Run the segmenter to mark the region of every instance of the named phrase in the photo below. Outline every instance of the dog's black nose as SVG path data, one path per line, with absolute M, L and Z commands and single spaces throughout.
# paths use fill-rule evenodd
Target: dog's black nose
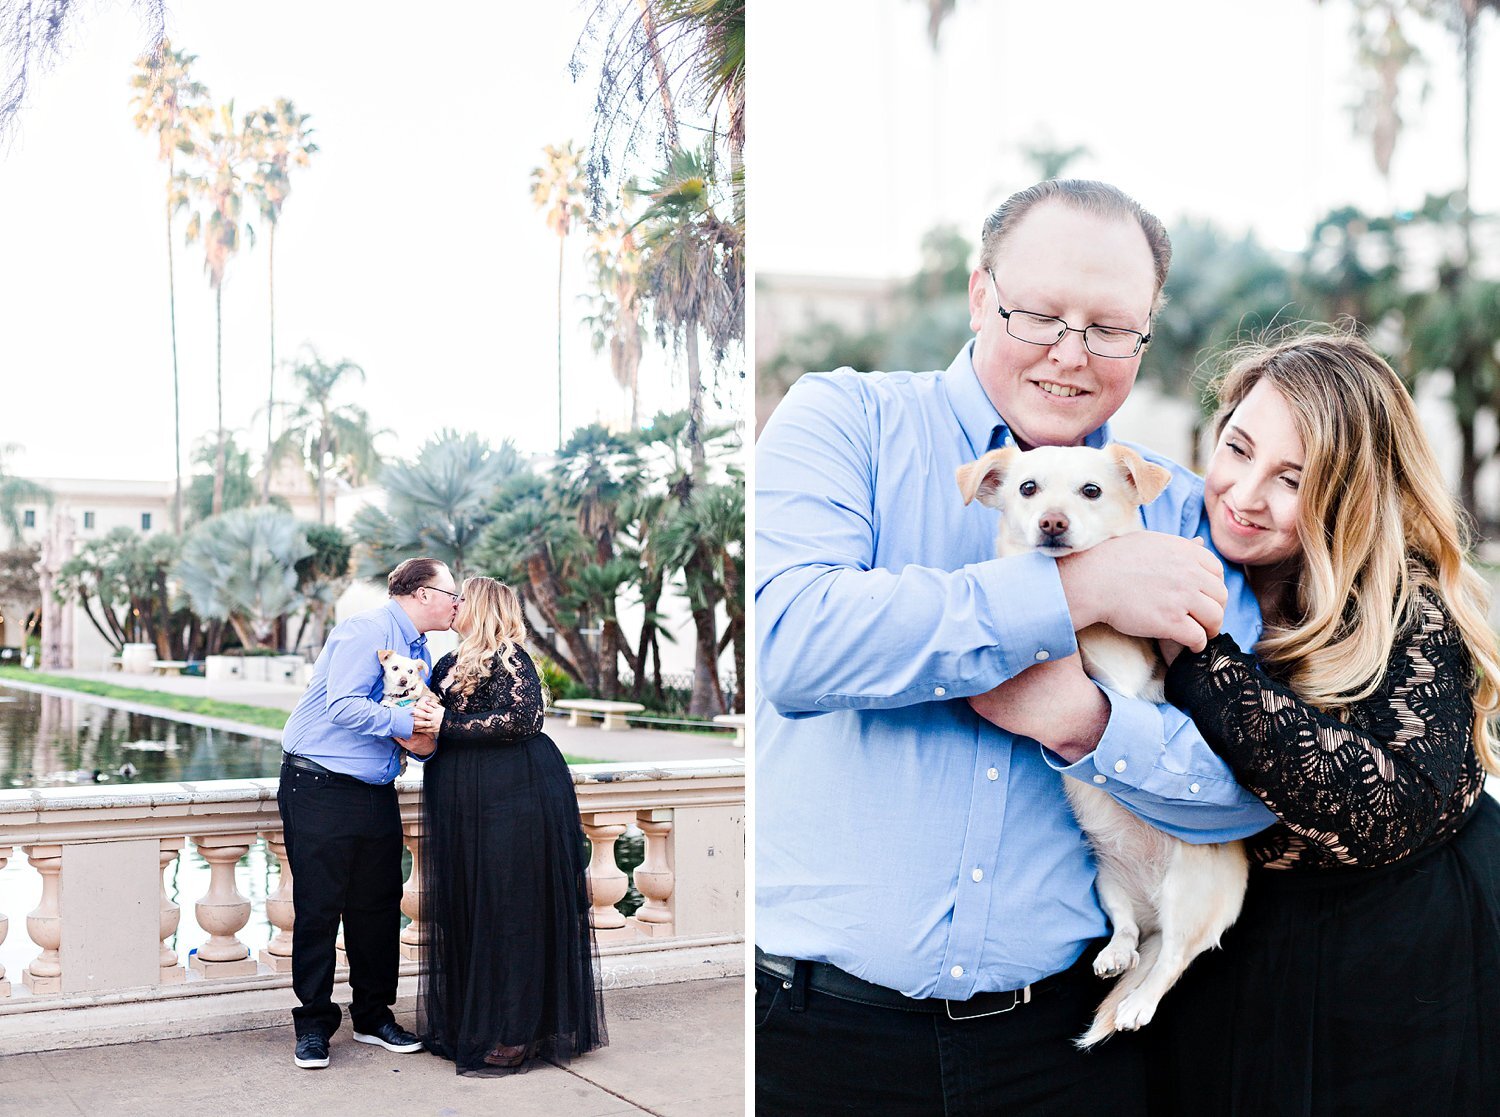
M 1043 515 L 1039 522 L 1040 532 L 1049 537 L 1054 538 L 1065 533 L 1069 527 L 1069 521 L 1063 514 L 1050 512 Z

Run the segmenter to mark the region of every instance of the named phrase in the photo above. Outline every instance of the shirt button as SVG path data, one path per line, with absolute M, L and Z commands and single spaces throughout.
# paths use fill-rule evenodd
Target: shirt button
M 976 867 L 971 874 L 973 881 L 978 882 L 982 881 L 984 873 L 982 869 Z
M 1114 765 L 1114 769 L 1117 773 L 1126 771 L 1127 763 L 1123 758 L 1116 761 Z
M 1200 784 L 1196 783 L 1191 784 L 1189 788 L 1190 792 L 1197 794 L 1200 790 Z
M 1050 657 L 1050 653 L 1045 649 L 1037 650 L 1034 657 L 1036 661 L 1045 661 Z
M 965 972 L 961 965 L 954 965 L 950 971 L 952 977 L 957 978 L 961 978 Z
M 1093 778 L 1093 782 L 1100 785 L 1107 783 L 1107 777 L 1102 774 L 1096 774 Z
M 939 686 L 934 689 L 934 695 L 940 698 L 946 695 L 946 688 Z
M 990 767 L 986 772 L 987 778 L 991 781 L 997 780 L 999 774 L 998 769 L 994 767 Z

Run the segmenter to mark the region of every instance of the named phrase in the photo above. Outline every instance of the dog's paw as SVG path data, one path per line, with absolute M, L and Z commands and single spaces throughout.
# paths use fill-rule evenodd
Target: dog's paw
M 1102 950 L 1093 962 L 1093 970 L 1097 977 L 1108 979 L 1116 977 L 1137 965 L 1139 961 L 1139 954 L 1137 950 L 1128 948 L 1123 944 L 1110 943 Z
M 1118 1031 L 1136 1031 L 1150 1023 L 1159 1001 L 1137 990 L 1124 998 L 1116 1010 L 1115 1026 Z

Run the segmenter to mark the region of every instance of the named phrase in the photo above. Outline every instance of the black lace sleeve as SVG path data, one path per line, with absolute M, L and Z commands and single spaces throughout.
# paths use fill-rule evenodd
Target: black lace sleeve
M 502 742 L 522 740 L 543 731 L 543 706 L 540 680 L 529 657 L 519 649 L 513 655 L 517 669 L 513 675 L 498 654 L 491 662 L 491 672 L 470 695 L 445 694 L 439 688 L 456 661 L 446 655 L 433 672 L 433 685 L 446 709 L 438 741 L 440 745 L 464 742 Z
M 1226 634 L 1215 638 L 1202 653 L 1182 653 L 1167 674 L 1167 698 L 1188 712 L 1214 751 L 1224 758 L 1242 784 L 1263 800 L 1284 825 L 1266 833 L 1270 843 L 1256 860 L 1277 867 L 1365 866 L 1393 862 L 1455 829 L 1483 786 L 1473 743 L 1472 666 L 1460 633 L 1436 597 L 1424 592 L 1418 595 L 1419 619 L 1392 651 L 1382 685 L 1368 698 L 1355 704 L 1342 721 L 1305 704 L 1289 688 L 1269 678 Z

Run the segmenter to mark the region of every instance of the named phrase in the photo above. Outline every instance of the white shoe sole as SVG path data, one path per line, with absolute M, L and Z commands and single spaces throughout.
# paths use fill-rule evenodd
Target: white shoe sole
M 413 1053 L 423 1050 L 423 1045 L 421 1041 L 417 1041 L 411 1044 L 403 1045 L 393 1045 L 374 1035 L 353 1032 L 353 1039 L 358 1042 L 379 1046 L 394 1053 Z
M 294 1055 L 294 1062 L 297 1067 L 304 1069 L 320 1069 L 328 1067 L 330 1062 L 329 1058 L 315 1059 L 308 1059 L 296 1058 Z

